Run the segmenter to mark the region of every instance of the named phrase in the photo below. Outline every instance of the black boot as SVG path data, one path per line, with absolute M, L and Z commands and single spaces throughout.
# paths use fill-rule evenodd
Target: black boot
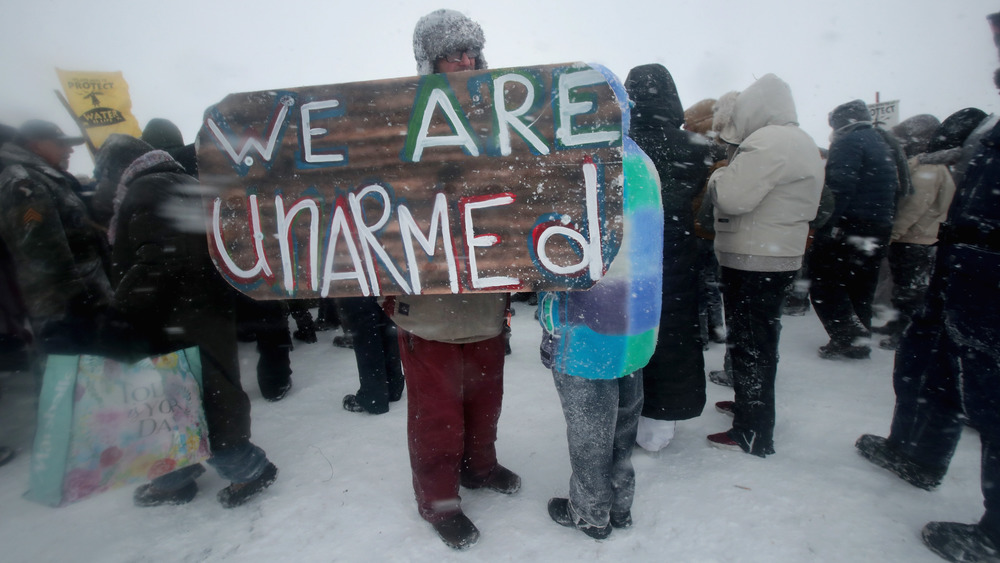
M 196 481 L 192 481 L 179 489 L 171 491 L 156 489 L 151 482 L 143 485 L 136 489 L 133 496 L 134 504 L 140 507 L 149 507 L 165 505 L 176 505 L 185 504 L 191 502 L 198 492 Z
M 272 463 L 268 462 L 264 470 L 257 478 L 245 483 L 234 483 L 220 491 L 217 497 L 221 505 L 225 508 L 232 508 L 244 504 L 259 494 L 271 485 L 276 479 L 278 468 Z
M 440 522 L 432 523 L 433 527 L 443 542 L 453 549 L 462 550 L 470 548 L 477 543 L 480 536 L 478 529 L 464 513 L 459 512 L 458 514 Z
M 985 535 L 978 525 L 949 522 L 930 522 L 921 530 L 921 537 L 926 546 L 937 555 L 949 561 L 968 563 L 1000 563 L 1000 555 L 995 544 Z
M 825 359 L 869 359 L 871 350 L 869 346 L 846 344 L 841 343 L 831 340 L 827 345 L 821 346 L 818 350 L 819 357 Z
M 890 445 L 885 438 L 867 434 L 860 437 L 856 442 L 855 446 L 860 455 L 874 464 L 886 469 L 916 487 L 930 491 L 936 488 L 941 482 L 947 468 L 936 469 L 927 467 L 908 458 Z
M 499 464 L 497 464 L 486 479 L 482 483 L 478 483 L 463 476 L 461 480 L 462 486 L 472 489 L 484 488 L 505 494 L 511 495 L 519 491 L 521 484 L 521 479 L 517 474 Z
M 610 523 L 604 527 L 600 527 L 589 525 L 582 520 L 574 520 L 569 511 L 569 499 L 556 497 L 549 500 L 548 505 L 548 512 L 553 521 L 563 526 L 570 527 L 574 527 L 593 539 L 602 540 L 610 536 L 613 527 Z

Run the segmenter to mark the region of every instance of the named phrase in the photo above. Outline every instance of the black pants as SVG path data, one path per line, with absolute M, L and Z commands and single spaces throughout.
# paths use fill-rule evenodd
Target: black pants
M 891 243 L 888 250 L 888 259 L 893 280 L 892 303 L 898 314 L 897 320 L 893 323 L 894 333 L 901 335 L 903 331 L 910 323 L 913 317 L 922 306 L 929 282 L 935 247 L 930 245 L 903 243 Z
M 878 281 L 879 265 L 885 254 L 889 232 L 879 232 L 875 229 L 843 232 L 834 237 L 828 233 L 817 236 L 811 249 L 809 264 L 811 277 L 810 296 L 815 310 L 831 340 L 835 343 L 844 346 L 854 345 L 857 339 L 870 337 L 872 305 Z
M 337 303 L 341 320 L 354 337 L 353 346 L 358 369 L 360 386 L 356 396 L 357 402 L 370 413 L 377 414 L 386 413 L 389 409 L 389 402 L 399 400 L 403 391 L 404 383 L 395 324 L 385 314 L 374 297 L 357 297 L 355 298 L 337 298 Z
M 773 436 L 775 421 L 775 398 L 774 389 L 777 366 L 781 311 L 785 294 L 795 275 L 796 271 L 778 272 L 761 272 L 745 271 L 722 267 L 722 288 L 727 328 L 727 344 L 732 363 L 735 395 L 734 422 L 729 434 L 747 452 L 761 457 L 774 453 Z
M 257 366 L 257 379 L 262 395 L 269 398 L 278 394 L 289 385 L 291 371 L 290 362 L 290 352 L 293 347 L 288 319 L 289 311 L 287 302 L 275 300 L 257 301 L 241 294 L 237 298 L 237 322 L 239 327 L 255 334 L 259 356 Z
M 947 467 L 966 423 L 979 431 L 982 451 L 981 484 L 986 512 L 980 522 L 981 529 L 995 542 L 1000 543 L 1000 312 L 994 306 L 1000 285 L 1000 252 L 987 251 L 964 245 L 940 248 L 924 307 L 904 334 L 898 351 L 893 375 L 896 400 L 889 443 L 909 458 L 927 467 L 943 469 Z

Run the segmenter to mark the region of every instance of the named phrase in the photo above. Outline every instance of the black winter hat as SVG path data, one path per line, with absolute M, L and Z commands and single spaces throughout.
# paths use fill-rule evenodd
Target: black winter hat
M 862 100 L 858 99 L 838 106 L 829 114 L 829 125 L 835 130 L 850 124 L 858 122 L 872 122 L 871 115 L 866 103 Z
M 141 139 L 150 145 L 155 149 L 166 150 L 178 148 L 184 145 L 182 134 L 177 126 L 169 120 L 161 118 L 154 118 L 149 121 L 142 133 Z
M 936 152 L 961 147 L 972 133 L 988 116 L 985 112 L 977 108 L 965 108 L 948 116 L 933 133 L 927 148 L 927 152 Z
M 892 133 L 902 145 L 908 158 L 927 151 L 927 146 L 935 131 L 940 126 L 940 122 L 935 116 L 928 114 L 919 114 L 906 119 L 891 129 Z

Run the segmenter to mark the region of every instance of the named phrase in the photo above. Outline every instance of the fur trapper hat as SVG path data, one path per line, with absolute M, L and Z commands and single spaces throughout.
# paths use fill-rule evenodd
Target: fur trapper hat
M 465 49 L 475 49 L 480 51 L 480 55 L 476 60 L 476 69 L 488 68 L 482 52 L 485 45 L 484 34 L 479 24 L 458 11 L 446 9 L 439 9 L 421 18 L 415 26 L 413 38 L 413 47 L 419 75 L 426 75 L 434 73 L 434 63 L 436 59 L 449 52 Z

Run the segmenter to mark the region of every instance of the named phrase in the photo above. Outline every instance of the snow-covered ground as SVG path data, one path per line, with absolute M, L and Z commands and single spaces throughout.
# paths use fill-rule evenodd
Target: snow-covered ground
M 253 401 L 254 439 L 280 468 L 277 483 L 248 505 L 227 511 L 216 502 L 215 493 L 226 485 L 212 470 L 198 480 L 201 491 L 192 503 L 178 507 L 136 508 L 131 503 L 132 487 L 120 489 L 62 508 L 48 508 L 22 499 L 28 480 L 31 433 L 29 383 L 22 374 L 0 378 L 6 393 L 0 401 L 0 443 L 17 447 L 19 456 L 0 470 L 0 559 L 11 562 L 68 561 L 136 562 L 145 561 L 457 561 L 904 562 L 941 561 L 918 540 L 919 529 L 929 520 L 977 521 L 981 514 L 978 435 L 967 429 L 942 487 L 931 493 L 913 487 L 858 457 L 852 444 L 861 433 L 886 434 L 892 410 L 891 353 L 875 348 L 871 360 L 848 363 L 818 359 L 815 349 L 827 341 L 816 316 L 784 317 L 777 391 L 776 455 L 765 459 L 709 447 L 704 436 L 729 428 L 730 418 L 713 410 L 713 402 L 731 398 L 731 390 L 708 383 L 708 405 L 700 418 L 679 423 L 675 441 L 656 455 L 636 449 L 637 490 L 633 513 L 635 525 L 600 543 L 552 522 L 545 511 L 548 498 L 567 494 L 569 468 L 564 421 L 550 374 L 538 362 L 539 329 L 530 306 L 517 302 L 497 451 L 501 462 L 523 476 L 523 489 L 513 498 L 484 491 L 463 491 L 463 509 L 482 531 L 480 542 L 467 552 L 451 551 L 419 517 L 413 499 L 405 438 L 405 399 L 380 416 L 354 414 L 341 409 L 341 397 L 356 390 L 358 380 L 352 351 L 330 346 L 331 332 L 322 333 L 320 344 L 297 344 L 293 353 L 294 389 L 281 403 L 263 401 L 253 378 L 254 345 L 241 344 L 245 385 Z M 723 346 L 715 345 L 706 353 L 707 369 L 721 369 Z

